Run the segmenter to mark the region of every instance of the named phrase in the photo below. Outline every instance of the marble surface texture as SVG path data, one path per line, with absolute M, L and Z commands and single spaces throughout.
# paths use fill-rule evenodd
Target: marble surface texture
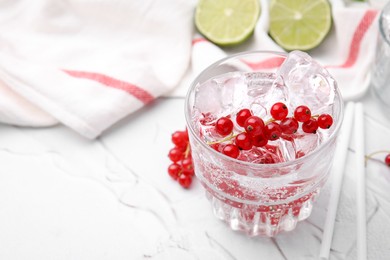
M 121 121 L 96 140 L 86 140 L 64 126 L 37 129 L 0 125 L 0 259 L 151 259 L 155 260 L 168 259 L 193 260 L 197 259 L 232 260 L 271 259 L 275 260 L 318 259 L 331 183 L 330 179 L 320 196 L 309 219 L 300 223 L 294 231 L 281 234 L 273 238 L 249 238 L 240 233 L 232 231 L 223 223 L 214 217 L 201 185 L 196 179 L 189 190 L 184 190 L 167 175 L 166 169 L 169 164 L 167 153 L 171 147 L 170 136 L 173 131 L 185 128 L 183 90 L 159 99 L 149 106 Z M 366 165 L 367 199 L 367 232 L 368 258 L 373 260 L 390 259 L 390 169 L 373 159 Z M 356 243 L 355 156 L 355 147 L 352 141 L 349 146 L 345 175 L 335 227 L 330 259 L 356 259 Z M 365 110 L 366 153 L 390 148 L 390 119 L 370 93 L 362 100 Z

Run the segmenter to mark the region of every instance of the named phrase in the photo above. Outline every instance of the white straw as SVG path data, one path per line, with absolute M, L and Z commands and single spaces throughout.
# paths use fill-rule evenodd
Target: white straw
M 346 160 L 353 122 L 354 116 L 354 102 L 349 102 L 346 106 L 343 123 L 338 137 L 336 150 L 334 155 L 335 159 L 336 159 L 332 169 L 333 178 L 332 183 L 332 188 L 328 206 L 321 246 L 319 255 L 321 259 L 328 259 L 329 257 L 330 249 L 333 236 L 334 226 L 338 205 L 344 170 Z
M 355 107 L 355 134 L 356 156 L 356 162 L 357 168 L 356 172 L 357 176 L 356 196 L 357 202 L 357 260 L 367 260 L 366 231 L 366 209 L 365 182 L 365 160 L 364 129 L 364 125 L 363 106 L 361 103 L 357 103 Z

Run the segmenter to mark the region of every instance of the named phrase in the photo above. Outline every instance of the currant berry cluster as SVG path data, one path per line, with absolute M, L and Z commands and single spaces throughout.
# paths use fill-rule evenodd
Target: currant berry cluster
M 250 110 L 246 108 L 240 110 L 236 115 L 235 120 L 238 126 L 245 130 L 233 136 L 234 123 L 229 116 L 219 118 L 215 124 L 215 131 L 224 138 L 215 142 L 208 143 L 215 149 L 219 150 L 224 154 L 233 158 L 237 158 L 240 154 L 240 150 L 250 150 L 253 146 L 258 147 L 266 146 L 269 141 L 273 141 L 283 137 L 287 137 L 297 132 L 301 124 L 302 132 L 309 133 L 316 133 L 318 128 L 325 129 L 330 128 L 333 123 L 333 118 L 330 114 L 313 115 L 308 107 L 303 105 L 297 107 L 294 111 L 292 116 L 288 117 L 289 112 L 287 106 L 281 102 L 277 102 L 270 108 L 271 119 L 265 122 L 262 118 L 252 114 Z M 217 144 L 233 140 L 221 148 Z
M 377 151 L 365 156 L 366 158 L 366 163 L 367 161 L 367 160 L 372 159 L 375 155 L 380 154 L 381 154 L 385 153 L 386 155 L 383 161 L 389 168 L 390 166 L 390 151 Z
M 171 140 L 175 147 L 170 150 L 168 154 L 169 159 L 173 162 L 168 166 L 168 174 L 175 180 L 184 188 L 189 188 L 192 182 L 192 179 L 194 175 L 194 171 L 188 135 L 188 131 L 176 131 L 171 135 Z

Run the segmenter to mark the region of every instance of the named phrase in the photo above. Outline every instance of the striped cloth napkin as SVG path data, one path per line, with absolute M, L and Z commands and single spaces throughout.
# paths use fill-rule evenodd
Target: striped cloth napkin
M 24 126 L 49 126 L 59 122 L 73 129 L 85 137 L 94 138 L 116 122 L 178 85 L 190 62 L 191 42 L 193 35 L 193 24 L 192 17 L 196 1 L 158 0 L 129 1 L 49 0 L 28 1 L 0 0 L 0 122 Z
M 267 34 L 268 20 L 268 0 L 261 0 L 262 12 L 253 37 L 246 43 L 235 48 L 222 49 L 194 34 L 193 15 L 197 0 L 182 1 L 178 0 L 159 1 L 155 0 L 133 1 L 46 0 L 26 1 L 1 0 L 0 5 L 0 122 L 14 125 L 39 127 L 62 123 L 88 138 L 94 138 L 121 119 L 162 95 L 175 95 L 184 96 L 193 77 L 211 63 L 231 53 L 253 50 L 273 50 L 282 51 Z M 333 3 L 333 29 L 322 45 L 309 53 L 326 66 L 335 77 L 346 99 L 352 99 L 362 96 L 369 83 L 369 68 L 374 56 L 377 31 L 376 21 L 379 11 L 366 7 L 352 8 Z

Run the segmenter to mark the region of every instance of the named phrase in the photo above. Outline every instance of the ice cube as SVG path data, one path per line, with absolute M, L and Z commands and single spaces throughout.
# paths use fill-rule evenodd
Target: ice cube
M 195 97 L 195 107 L 204 113 L 210 113 L 217 117 L 224 116 L 235 113 L 238 108 L 243 107 L 247 103 L 249 98 L 247 94 L 248 90 L 247 83 L 243 74 L 238 72 L 230 72 L 214 78 L 203 83 L 198 86 Z
M 203 112 L 204 113 L 208 113 L 215 114 L 219 111 L 221 106 L 220 103 L 221 102 L 220 97 L 220 91 L 218 83 L 214 81 L 210 80 L 211 81 L 208 81 L 203 84 L 198 84 L 196 89 L 194 106 L 198 110 Z
M 249 72 L 244 74 L 248 85 L 248 95 L 254 97 L 262 96 L 268 92 L 272 86 L 272 85 L 276 78 L 276 74 L 275 73 L 253 72 Z
M 265 119 L 269 118 L 268 112 L 272 105 L 277 102 L 286 102 L 288 98 L 288 92 L 282 78 L 274 73 L 254 72 L 249 73 L 245 73 L 248 87 L 248 96 L 252 97 L 249 107 L 255 115 L 259 116 Z
M 284 83 L 288 89 L 289 97 L 289 108 L 295 109 L 294 108 L 300 105 L 305 105 L 309 107 L 313 114 L 326 113 L 330 110 L 329 105 L 333 104 L 335 97 L 335 92 L 334 88 L 336 83 L 327 70 L 315 61 L 306 53 L 299 51 L 292 51 L 278 70 L 277 74 L 283 79 Z
M 313 151 L 320 145 L 321 139 L 320 135 L 321 133 L 320 132 L 316 134 L 308 134 L 306 133 L 298 134 L 294 137 L 294 141 L 295 149 L 296 153 L 299 153 L 303 155 L 306 155 Z

